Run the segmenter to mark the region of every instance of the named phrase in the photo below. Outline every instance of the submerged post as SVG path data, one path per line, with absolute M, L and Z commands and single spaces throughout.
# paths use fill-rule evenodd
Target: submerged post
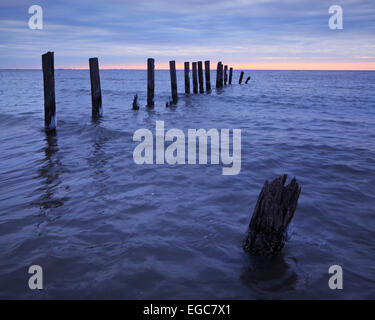
M 248 76 L 245 82 L 246 85 L 248 82 L 251 78 L 250 75 L 249 78 Z
M 231 66 L 229 73 L 229 85 L 233 84 L 232 83 L 232 79 L 233 69 Z
M 203 72 L 203 68 L 202 61 L 198 61 L 198 71 L 199 87 L 199 91 L 200 93 L 204 93 L 204 87 Z
M 171 88 L 172 96 L 172 103 L 175 104 L 176 104 L 178 100 L 177 91 L 177 83 L 176 70 L 175 61 L 171 61 L 169 62 L 170 68 Z
M 244 74 L 243 70 L 240 75 L 239 82 L 239 84 L 241 84 L 243 79 Z
M 48 52 L 42 55 L 43 82 L 44 84 L 44 104 L 45 124 L 45 128 L 47 131 L 52 130 L 52 131 L 56 129 L 56 119 L 55 114 L 56 110 L 55 97 L 55 92 L 54 69 L 54 52 Z
M 138 95 L 136 94 L 133 99 L 132 109 L 135 110 L 139 110 L 138 99 Z
M 102 99 L 100 81 L 99 71 L 98 58 L 90 58 L 89 60 L 90 72 L 91 89 L 92 105 L 92 117 L 95 118 L 101 117 L 103 113 L 102 110 Z
M 243 249 L 252 254 L 265 256 L 278 254 L 284 246 L 287 239 L 287 228 L 293 217 L 296 210 L 301 189 L 295 178 L 285 187 L 285 183 L 288 175 L 284 175 L 269 183 L 266 181 L 258 198 L 257 203 L 252 216 L 246 236 L 243 242 Z
M 190 67 L 189 62 L 185 62 L 184 65 L 184 71 L 185 87 L 185 93 L 188 94 L 190 93 L 190 76 L 189 78 Z
M 192 65 L 193 84 L 193 93 L 197 94 L 198 92 L 198 88 L 197 71 L 197 63 L 195 62 L 193 62 Z
M 211 91 L 211 87 L 210 74 L 210 61 L 205 61 L 205 71 L 206 87 L 206 91 L 207 93 Z
M 228 77 L 227 73 L 228 67 L 226 64 L 224 67 L 224 85 L 227 85 Z
M 147 107 L 151 107 L 150 108 L 154 107 L 154 83 L 155 79 L 154 64 L 154 60 L 153 58 L 149 58 L 147 61 Z

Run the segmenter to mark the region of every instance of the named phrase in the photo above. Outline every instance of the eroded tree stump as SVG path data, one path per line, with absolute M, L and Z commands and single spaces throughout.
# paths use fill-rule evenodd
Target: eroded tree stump
M 247 231 L 246 236 L 243 242 L 243 249 L 251 254 L 265 256 L 278 254 L 282 249 L 287 239 L 287 228 L 293 217 L 296 210 L 301 188 L 294 177 L 288 186 L 284 186 L 288 175 L 284 175 L 269 183 L 266 181 L 258 198 L 256 206 Z
M 134 97 L 132 107 L 133 110 L 139 110 L 138 100 L 138 96 L 137 93 Z

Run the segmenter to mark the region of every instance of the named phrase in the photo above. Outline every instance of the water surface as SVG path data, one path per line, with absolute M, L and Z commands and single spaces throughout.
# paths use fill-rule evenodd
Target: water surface
M 93 298 L 178 299 L 341 298 L 375 298 L 375 215 L 375 72 L 357 72 L 247 71 L 253 78 L 247 86 L 235 84 L 209 94 L 180 96 L 176 108 L 164 108 L 170 94 L 169 71 L 156 71 L 156 109 L 146 111 L 146 71 L 101 71 L 104 117 L 98 122 L 92 122 L 89 71 L 56 70 L 57 136 L 46 136 L 43 130 L 43 91 L 41 71 L 4 71 L 0 73 L 0 249 L 0 298 Z M 188 129 L 242 128 L 242 170 L 238 176 L 223 176 L 221 165 L 136 165 L 133 161 L 133 133 L 140 128 L 154 129 L 156 120 L 164 120 L 166 129 L 179 128 L 186 133 Z M 303 188 L 292 227 L 293 233 L 281 256 L 270 260 L 252 257 L 243 252 L 241 244 L 259 193 L 265 180 L 274 178 L 283 173 L 296 176 Z M 43 266 L 45 291 L 34 292 L 28 289 L 28 267 L 34 264 Z M 341 265 L 344 271 L 344 291 L 333 291 L 328 288 L 328 267 L 334 264 Z M 139 94 L 140 111 L 130 110 L 134 94 Z M 179 93 L 183 91 L 183 72 L 178 70 Z M 234 72 L 234 82 L 238 82 L 239 72 Z M 216 76 L 213 71 L 211 77 L 213 84 Z

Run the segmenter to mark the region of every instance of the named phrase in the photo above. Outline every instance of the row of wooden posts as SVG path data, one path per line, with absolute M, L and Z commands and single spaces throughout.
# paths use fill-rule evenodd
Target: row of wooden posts
M 297 207 L 298 199 L 301 192 L 301 188 L 295 178 L 286 186 L 284 185 L 288 176 L 284 175 L 269 184 L 267 180 L 259 196 L 258 201 L 252 216 L 247 233 L 242 245 L 244 250 L 252 254 L 266 256 L 279 254 L 284 246 L 287 239 L 285 233 Z M 44 84 L 45 114 L 45 124 L 48 132 L 55 131 L 55 108 L 54 57 L 53 52 L 48 52 L 42 56 L 42 60 Z M 92 105 L 92 114 L 95 119 L 102 115 L 102 101 L 100 83 L 98 58 L 89 58 L 91 87 Z M 204 93 L 203 72 L 203 66 L 201 60 L 197 63 L 193 61 L 193 92 L 198 94 L 198 80 L 199 82 L 199 92 Z M 148 59 L 148 67 L 147 106 L 154 107 L 154 59 Z M 228 79 L 227 75 L 228 67 L 219 62 L 217 68 L 216 88 L 221 88 L 227 84 Z M 173 103 L 177 103 L 177 83 L 175 61 L 170 61 L 170 66 L 171 86 Z M 185 93 L 190 93 L 189 61 L 184 63 L 185 83 Z M 210 61 L 205 61 L 206 89 L 207 93 L 211 91 L 210 72 Z M 233 68 L 229 68 L 229 84 L 232 84 Z M 241 72 L 239 84 L 242 83 L 244 72 Z M 251 79 L 248 76 L 246 83 Z M 282 201 L 280 201 L 280 195 L 282 195 Z M 197 64 L 198 66 L 198 78 L 197 75 Z
M 46 130 L 55 130 L 56 126 L 56 119 L 55 115 L 56 111 L 55 94 L 54 65 L 54 52 L 48 52 L 42 55 L 42 63 L 44 86 L 44 96 L 45 126 Z M 102 99 L 100 82 L 98 58 L 89 58 L 92 106 L 92 117 L 95 119 L 102 116 Z M 155 59 L 149 58 L 147 62 L 147 107 L 151 108 L 154 107 L 155 86 Z M 204 93 L 203 66 L 203 61 L 192 62 L 193 93 Z M 229 80 L 228 77 L 228 65 L 223 66 L 222 62 L 218 62 L 217 67 L 216 88 L 223 88 L 223 85 L 232 84 L 233 68 L 229 68 Z M 169 61 L 171 85 L 172 100 L 166 104 L 176 104 L 178 100 L 177 85 L 176 66 L 175 61 Z M 185 61 L 184 66 L 185 94 L 190 94 L 190 63 Z M 211 92 L 210 65 L 210 61 L 205 61 L 205 76 L 206 92 Z M 140 108 L 137 104 L 137 94 L 133 102 L 133 109 Z M 242 84 L 244 73 L 242 70 L 239 80 L 239 84 Z M 245 83 L 247 84 L 251 77 L 248 77 Z

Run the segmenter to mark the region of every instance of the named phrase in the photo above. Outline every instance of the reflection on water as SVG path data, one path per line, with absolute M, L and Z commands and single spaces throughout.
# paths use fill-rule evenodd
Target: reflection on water
M 89 155 L 88 159 L 88 163 L 92 166 L 93 170 L 93 177 L 99 175 L 106 174 L 103 168 L 104 168 L 107 162 L 106 155 L 103 148 L 108 139 L 100 126 L 100 119 L 96 119 L 98 120 L 93 121 L 94 131 L 92 137 L 91 136 L 92 142 L 92 148 Z
M 58 140 L 57 135 L 55 131 L 45 132 L 45 140 L 46 144 L 44 148 L 43 147 L 44 157 L 42 160 L 42 167 L 37 171 L 38 173 L 37 177 L 38 177 L 42 185 L 37 189 L 41 194 L 40 199 L 33 204 L 40 206 L 41 211 L 46 212 L 47 210 L 57 208 L 63 205 L 68 198 L 64 197 L 60 197 L 57 195 L 59 187 L 61 183 L 60 175 L 63 171 L 63 166 L 60 158 L 58 154 L 59 149 L 58 144 Z
M 274 257 L 246 256 L 241 279 L 246 286 L 253 290 L 258 290 L 260 295 L 261 292 L 270 293 L 280 293 L 288 291 L 295 290 L 298 283 L 298 275 L 296 271 L 296 261 L 290 260 L 286 261 L 283 254 Z M 267 299 L 267 296 L 262 297 Z

